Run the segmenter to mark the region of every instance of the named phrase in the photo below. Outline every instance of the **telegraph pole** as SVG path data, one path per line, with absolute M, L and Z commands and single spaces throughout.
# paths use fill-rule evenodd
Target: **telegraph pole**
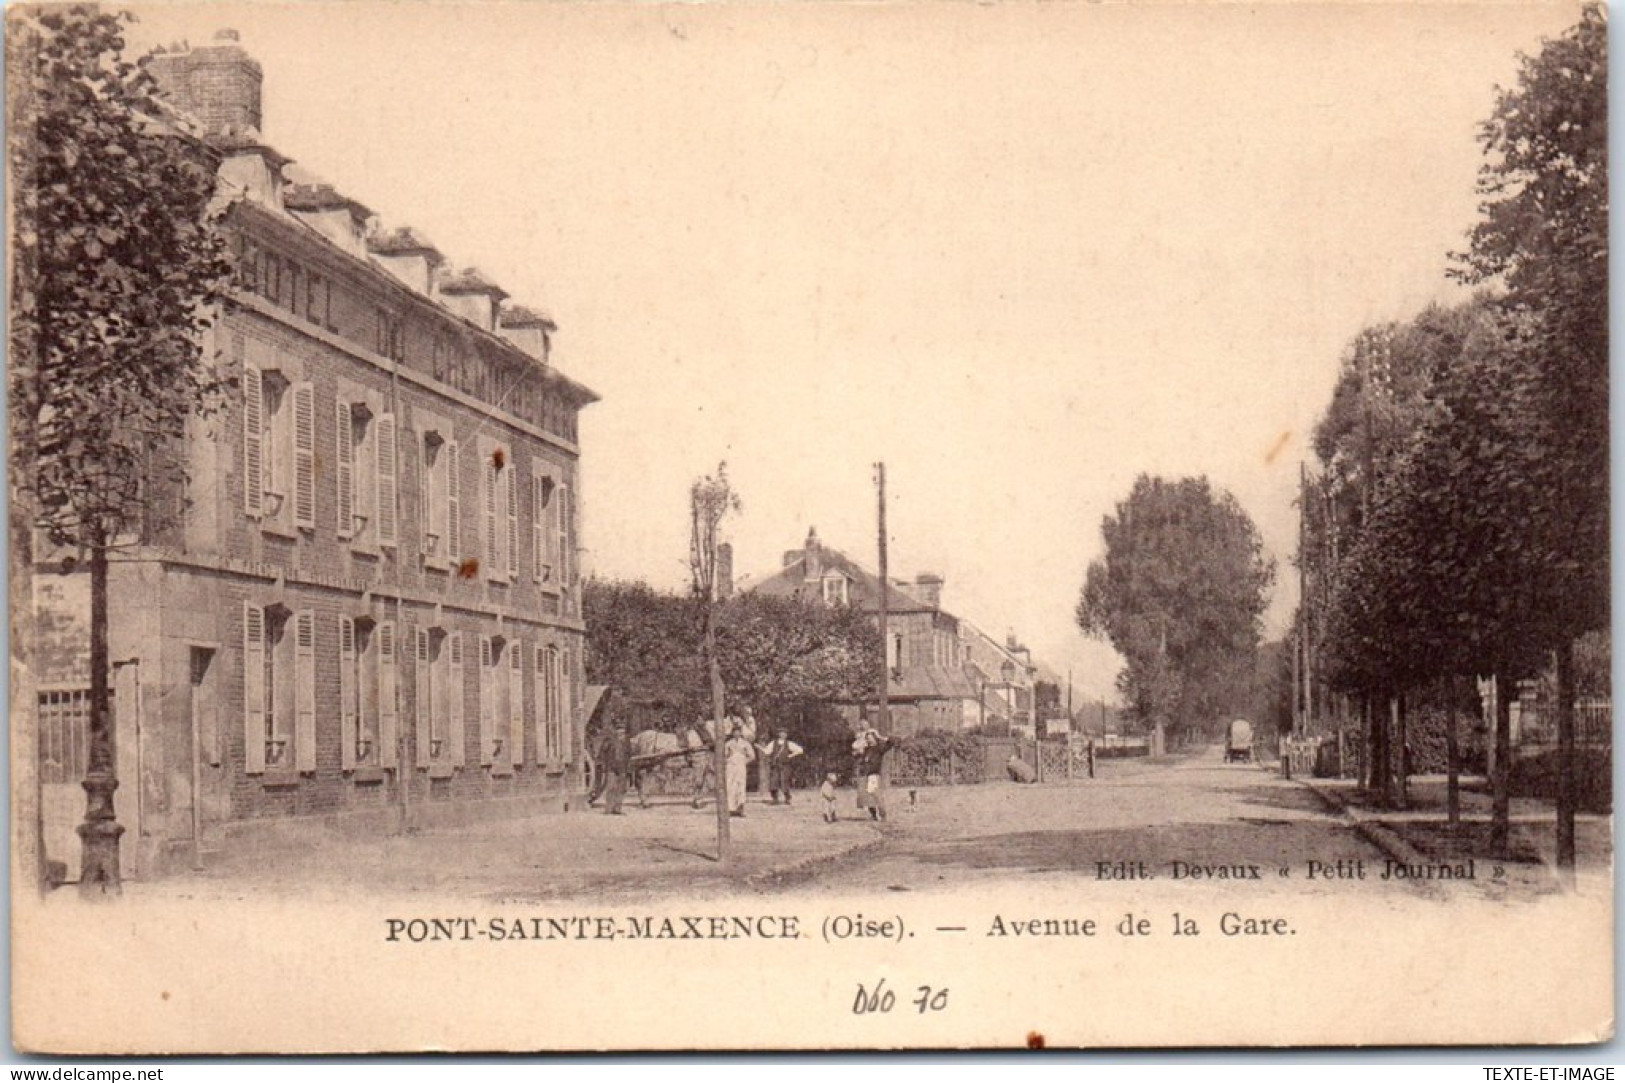
M 1303 735 L 1307 735 L 1313 724 L 1314 714 L 1314 689 L 1310 635 L 1308 576 L 1307 566 L 1308 560 L 1307 534 L 1308 496 L 1307 465 L 1300 461 L 1299 585 L 1300 589 L 1299 624 L 1299 640 L 1302 653 Z
M 889 599 L 889 586 L 887 552 L 885 463 L 875 463 L 878 496 L 878 563 L 880 586 L 878 620 L 881 642 L 879 679 L 877 688 L 878 730 L 884 738 L 891 735 L 889 715 L 889 682 L 890 678 L 888 617 Z

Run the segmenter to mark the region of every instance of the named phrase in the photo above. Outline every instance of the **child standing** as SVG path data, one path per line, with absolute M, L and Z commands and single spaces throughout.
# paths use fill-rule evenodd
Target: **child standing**
M 833 823 L 837 821 L 837 808 L 836 804 L 837 796 L 836 788 L 837 784 L 837 776 L 835 772 L 828 772 L 820 788 L 820 795 L 823 807 L 823 818 L 825 823 Z

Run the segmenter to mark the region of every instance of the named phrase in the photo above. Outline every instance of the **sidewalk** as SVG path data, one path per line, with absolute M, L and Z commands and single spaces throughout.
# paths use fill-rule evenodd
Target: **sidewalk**
M 857 818 L 850 793 L 842 793 L 842 822 L 823 823 L 815 794 L 790 806 L 765 805 L 753 794 L 743 818 L 730 818 L 731 862 L 726 870 L 716 863 L 716 814 L 712 804 L 697 810 L 684 801 L 666 798 L 644 810 L 630 803 L 622 816 L 609 816 L 598 809 L 536 816 L 405 834 L 359 837 L 317 827 L 298 845 L 239 849 L 213 855 L 204 871 L 125 885 L 128 895 L 177 898 L 285 892 L 305 897 L 423 894 L 498 902 L 522 902 L 574 897 L 627 900 L 677 893 L 731 893 L 810 877 L 880 843 L 879 826 Z
M 1447 819 L 1447 780 L 1445 776 L 1417 776 L 1409 779 L 1407 808 L 1400 810 L 1379 808 L 1355 781 L 1298 776 L 1299 781 L 1345 817 L 1364 836 L 1397 862 L 1416 863 L 1463 861 L 1469 859 L 1505 870 L 1505 884 L 1539 892 L 1560 891 L 1556 862 L 1556 816 L 1550 803 L 1535 799 L 1513 798 L 1509 812 L 1509 854 L 1502 858 L 1490 846 L 1491 798 L 1479 778 L 1460 780 L 1460 823 L 1452 828 Z M 1576 816 L 1576 872 L 1580 891 L 1612 891 L 1612 821 L 1608 815 L 1581 813 Z

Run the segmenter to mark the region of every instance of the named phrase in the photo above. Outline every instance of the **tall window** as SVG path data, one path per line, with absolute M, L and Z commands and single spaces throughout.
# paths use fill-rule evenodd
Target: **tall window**
M 514 766 L 523 762 L 523 711 L 522 662 L 515 662 L 521 651 L 520 643 L 496 637 L 479 636 L 481 762 L 491 768 L 493 775 L 511 774 Z
M 244 511 L 265 526 L 287 531 L 315 529 L 315 404 L 313 384 L 293 381 L 284 369 L 245 357 L 246 345 L 241 334 L 233 336 L 233 352 L 242 362 L 241 372 L 243 461 L 242 480 Z
M 263 606 L 245 602 L 243 620 L 243 702 L 245 769 L 249 773 L 315 771 L 315 621 L 311 610 L 292 612 L 282 605 Z
M 340 714 L 342 733 L 342 764 L 344 769 L 392 767 L 398 763 L 399 657 L 398 629 L 394 621 L 376 621 L 368 615 L 340 618 Z
M 557 507 L 556 503 L 557 485 L 553 470 L 538 459 L 533 459 L 531 483 L 532 572 L 534 581 L 543 585 L 546 590 L 556 590 L 558 585 L 556 557 L 558 534 L 556 522 Z
M 365 395 L 341 389 L 335 412 L 336 441 L 333 472 L 337 482 L 337 533 L 362 548 L 391 547 L 398 542 L 398 486 L 399 472 L 396 418 L 390 413 L 378 413 Z
M 517 472 L 505 446 L 484 443 L 481 469 L 480 516 L 480 559 L 489 578 L 500 581 L 517 578 L 518 542 Z
M 561 652 L 555 645 L 539 646 L 536 653 L 537 704 L 539 717 L 538 758 L 545 763 L 557 763 L 563 760 L 563 735 L 566 706 Z
M 426 564 L 435 567 L 453 565 L 458 560 L 459 493 L 458 444 L 448 440 L 438 428 L 422 433 L 420 444 L 420 521 L 423 527 L 422 548 Z

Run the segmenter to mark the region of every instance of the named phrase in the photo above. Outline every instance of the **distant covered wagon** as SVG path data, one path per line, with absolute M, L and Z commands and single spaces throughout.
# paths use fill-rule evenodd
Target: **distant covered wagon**
M 1253 727 L 1250 722 L 1237 718 L 1229 724 L 1226 740 L 1225 755 L 1226 762 L 1252 762 Z

